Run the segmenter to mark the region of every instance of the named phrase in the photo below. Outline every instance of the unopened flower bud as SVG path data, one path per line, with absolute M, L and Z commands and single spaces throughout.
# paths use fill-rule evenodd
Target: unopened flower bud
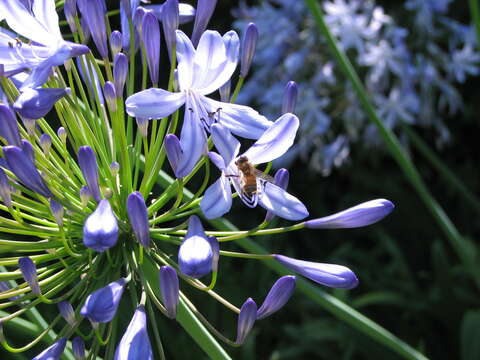
M 61 315 L 70 325 L 74 325 L 75 323 L 75 314 L 72 305 L 67 301 L 62 301 L 57 304 L 59 311 Z
M 106 14 L 106 5 L 104 0 L 77 0 L 79 9 L 82 15 L 82 20 L 84 18 L 95 44 L 102 58 L 108 58 L 107 35 L 105 18 Z
M 241 66 L 240 75 L 244 78 L 246 77 L 250 69 L 253 59 L 255 51 L 258 38 L 258 30 L 257 26 L 253 23 L 248 23 L 243 40 L 241 52 Z
M 112 56 L 115 57 L 122 49 L 122 33 L 117 30 L 116 30 L 112 32 L 110 38 L 110 45 L 112 53 Z
M 115 112 L 117 109 L 117 99 L 115 87 L 113 83 L 107 80 L 104 86 L 104 96 L 106 100 L 107 104 L 108 107 L 111 112 Z
M 209 21 L 213 13 L 216 6 L 217 0 L 198 0 L 196 13 L 193 31 L 191 38 L 192 43 L 195 47 L 197 46 L 201 36 L 206 29 Z
M 145 248 L 149 248 L 150 240 L 148 213 L 146 205 L 143 197 L 140 192 L 133 192 L 128 196 L 127 201 L 127 213 L 135 236 L 140 244 Z
M 110 204 L 108 200 L 104 199 L 98 203 L 98 205 L 96 209 L 86 220 L 83 227 L 83 241 L 84 245 L 98 252 L 103 252 L 114 246 L 117 243 L 119 230 L 117 221 Z
M 136 122 L 140 133 L 143 137 L 147 137 L 148 133 L 148 129 L 149 121 L 147 118 L 137 117 L 136 118 Z
M 249 297 L 242 306 L 238 317 L 237 332 L 237 337 L 235 343 L 239 345 L 243 344 L 248 334 L 252 328 L 256 320 L 257 306 L 254 300 Z
M 50 209 L 52 214 L 55 219 L 55 220 L 59 227 L 62 227 L 63 225 L 64 208 L 61 204 L 56 201 L 52 199 L 50 199 Z
M 277 311 L 285 305 L 293 294 L 296 284 L 296 280 L 295 276 L 283 276 L 275 282 L 266 297 L 262 305 L 257 312 L 257 319 L 262 319 L 271 315 Z
M 150 76 L 150 78 L 153 84 L 158 84 L 159 78 L 159 71 L 160 49 L 160 29 L 159 24 L 157 19 L 153 13 L 146 13 L 143 18 L 142 31 L 142 37 L 146 53 L 146 57 Z
M 1 197 L 4 204 L 6 206 L 9 208 L 12 206 L 12 202 L 11 197 L 12 190 L 7 176 L 2 168 L 0 166 L 0 197 Z
M 85 358 L 85 344 L 82 338 L 78 336 L 76 336 L 72 341 L 72 346 L 73 354 L 75 358 L 75 360 L 84 360 Z
M 179 140 L 177 136 L 173 134 L 169 134 L 165 136 L 164 143 L 167 158 L 174 172 L 176 172 L 177 166 L 179 162 L 182 155 L 181 145 Z
M 179 5 L 178 0 L 167 0 L 163 6 L 161 18 L 162 22 L 163 30 L 169 54 L 169 58 L 172 59 L 172 52 L 175 47 L 176 39 L 175 31 L 178 29 L 179 23 Z
M 59 127 L 57 131 L 57 136 L 59 137 L 63 144 L 67 143 L 66 142 L 67 137 L 67 133 L 64 127 Z
M 128 70 L 128 60 L 125 54 L 119 52 L 115 57 L 114 61 L 113 72 L 113 76 L 115 87 L 117 97 L 123 97 L 123 92 L 125 83 L 127 78 Z
M 167 316 L 172 319 L 176 317 L 178 302 L 179 304 L 179 281 L 178 276 L 176 272 L 172 267 L 168 266 L 162 266 L 159 273 L 161 294 L 163 303 L 167 311 Z
M 143 19 L 146 13 L 146 10 L 142 7 L 137 7 L 137 8 L 134 13 L 133 18 L 133 24 L 138 32 L 140 34 L 141 34 L 143 30 L 142 27 L 143 23 Z
M 18 124 L 15 115 L 10 107 L 6 104 L 0 104 L 0 136 L 4 138 L 10 146 L 11 145 L 20 146 L 21 142 L 20 133 L 19 134 Z
M 49 135 L 45 133 L 40 136 L 40 145 L 46 157 L 48 157 L 51 148 L 52 142 L 50 135 Z
M 67 342 L 67 338 L 60 338 L 59 340 L 55 342 L 55 343 L 33 358 L 32 360 L 59 360 L 64 351 Z
M 130 323 L 119 343 L 115 353 L 114 359 L 119 360 L 129 358 L 124 356 L 126 354 L 135 354 L 134 359 L 146 359 L 148 360 L 153 359 L 153 354 L 147 330 L 147 320 L 144 305 L 138 306 Z
M 78 162 L 85 180 L 92 196 L 98 203 L 101 199 L 101 196 L 99 186 L 99 182 L 98 167 L 96 159 L 95 154 L 92 148 L 88 146 L 80 146 L 78 153 Z
M 36 267 L 33 261 L 28 257 L 23 257 L 18 260 L 18 264 L 23 277 L 30 287 L 32 292 L 36 295 L 40 295 L 41 293 L 39 285 L 37 276 Z
M 120 168 L 120 164 L 117 162 L 115 161 L 110 164 L 110 171 L 113 177 L 116 177 L 118 175 Z
M 282 114 L 289 113 L 294 113 L 298 95 L 298 85 L 293 81 L 289 81 L 286 86 L 284 92 L 282 107 Z
M 64 10 L 65 16 L 70 28 L 72 33 L 76 33 L 77 31 L 75 20 L 75 18 L 77 15 L 76 0 L 65 0 L 64 6 Z
M 14 109 L 23 117 L 31 119 L 38 119 L 43 117 L 50 111 L 57 101 L 71 92 L 69 88 L 40 88 L 36 89 L 28 88 L 23 90 L 13 105 Z
M 117 311 L 125 286 L 127 282 L 125 278 L 122 278 L 114 282 L 112 282 L 106 286 L 95 291 L 87 297 L 83 306 L 80 311 L 81 315 L 88 318 L 91 322 L 98 323 L 106 323 L 111 321 L 115 315 Z
M 80 197 L 82 205 L 82 207 L 86 207 L 91 197 L 91 193 L 88 187 L 89 186 L 83 186 L 80 190 Z

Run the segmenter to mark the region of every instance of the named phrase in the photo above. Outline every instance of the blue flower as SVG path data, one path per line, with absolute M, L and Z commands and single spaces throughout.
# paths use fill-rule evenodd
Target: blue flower
M 110 204 L 108 200 L 104 199 L 98 203 L 98 205 L 96 209 L 86 220 L 83 227 L 83 242 L 85 246 L 99 252 L 103 252 L 114 246 L 117 243 L 119 230 L 117 220 L 113 212 Z
M 26 44 L 19 41 L 16 35 L 9 36 L 3 29 L 0 38 L 0 61 L 4 66 L 6 71 L 23 71 L 28 68 L 34 69 L 23 84 L 21 90 L 28 87 L 36 88 L 44 84 L 48 78 L 52 67 L 61 65 L 68 59 L 89 52 L 88 47 L 63 40 L 60 31 L 54 0 L 34 1 L 31 10 L 26 8 L 21 1 L 0 1 L 0 13 L 4 16 L 7 23 L 12 30 L 24 37 L 31 40 L 34 44 Z
M 132 319 L 119 344 L 116 350 L 114 360 L 153 360 L 153 354 L 150 341 L 148 335 L 147 330 L 146 315 L 144 306 L 140 304 L 137 308 Z
M 23 117 L 31 119 L 38 119 L 44 117 L 52 108 L 55 103 L 60 99 L 70 93 L 70 88 L 61 89 L 63 88 L 44 88 L 32 89 L 28 88 L 21 92 L 21 93 L 13 105 L 14 109 Z
M 138 241 L 143 247 L 148 248 L 150 241 L 149 228 L 148 213 L 146 205 L 143 197 L 140 192 L 134 192 L 128 196 L 127 203 L 127 213 L 133 230 L 136 237 Z
M 205 96 L 215 91 L 228 81 L 234 72 L 237 65 L 239 50 L 239 42 L 238 35 L 231 30 L 222 37 L 217 31 L 206 31 L 202 36 L 196 50 L 188 37 L 182 31 L 176 30 L 177 38 L 178 78 L 180 92 L 172 93 L 162 89 L 154 88 L 142 91 L 127 98 L 126 103 L 126 110 L 130 115 L 143 118 L 156 119 L 166 117 L 185 104 L 186 107 L 183 126 L 181 131 L 180 142 L 183 154 L 180 159 L 175 173 L 177 177 L 183 177 L 189 174 L 201 156 L 207 152 L 207 138 L 204 128 L 208 131 L 213 123 L 221 123 L 235 134 L 246 138 L 257 139 L 272 123 L 249 107 L 212 100 Z
M 178 258 L 178 264 L 182 273 L 191 277 L 199 278 L 211 272 L 213 263 L 214 253 L 212 246 L 204 231 L 202 224 L 197 216 L 194 215 L 189 218 L 188 231 L 184 240 L 179 249 Z
M 179 281 L 177 273 L 172 267 L 168 266 L 164 266 L 160 268 L 159 276 L 162 300 L 167 312 L 167 316 L 173 319 L 176 317 L 178 302 L 179 304 Z
M 283 115 L 245 152 L 239 156 L 240 143 L 232 136 L 228 130 L 220 124 L 213 124 L 212 129 L 212 136 L 221 156 L 213 152 L 209 154 L 211 159 L 222 172 L 221 177 L 207 189 L 201 202 L 200 206 L 206 218 L 211 219 L 219 217 L 230 210 L 232 200 L 230 184 L 233 185 L 243 202 L 250 207 L 254 207 L 258 204 L 277 216 L 290 220 L 299 220 L 308 216 L 308 212 L 303 203 L 280 187 L 271 182 L 267 182 L 257 177 L 257 190 L 250 194 L 242 190 L 241 174 L 236 163 L 239 159 L 246 159 L 253 165 L 269 162 L 283 155 L 293 143 L 299 124 L 299 120 L 295 115 L 288 113 Z
M 256 315 L 258 320 L 265 318 L 271 315 L 277 311 L 285 305 L 293 294 L 296 286 L 296 280 L 295 276 L 283 276 L 275 282 L 266 297 L 262 305 L 257 311 Z
M 88 296 L 80 312 L 81 315 L 86 317 L 91 321 L 95 323 L 106 323 L 111 321 L 115 315 L 124 290 L 124 288 L 127 282 L 125 278 L 120 279 L 111 283 L 104 287 L 95 291 Z
M 237 337 L 235 343 L 239 345 L 243 344 L 247 336 L 254 324 L 257 318 L 257 306 L 255 302 L 249 297 L 242 306 L 240 310 L 240 313 L 238 317 L 237 330 Z
M 94 199 L 98 202 L 101 200 L 101 195 L 99 186 L 99 182 L 98 167 L 94 151 L 90 146 L 81 146 L 78 151 L 78 162 L 82 172 L 83 176 Z

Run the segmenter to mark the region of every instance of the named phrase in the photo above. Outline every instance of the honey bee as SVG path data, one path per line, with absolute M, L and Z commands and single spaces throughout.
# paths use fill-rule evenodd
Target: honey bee
M 270 176 L 255 168 L 250 162 L 246 156 L 240 156 L 235 162 L 239 172 L 241 193 L 240 196 L 248 206 L 254 207 L 257 205 L 258 199 L 265 181 L 268 182 L 274 183 L 274 179 Z

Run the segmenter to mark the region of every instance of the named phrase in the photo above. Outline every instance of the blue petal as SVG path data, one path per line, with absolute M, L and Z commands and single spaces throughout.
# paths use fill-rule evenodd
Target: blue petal
M 222 173 L 221 177 L 205 191 L 205 193 L 200 203 L 200 206 L 204 215 L 208 219 L 213 219 L 218 218 L 222 216 L 227 213 L 230 209 L 232 204 L 232 198 L 231 187 L 230 183 L 223 173 Z
M 216 148 L 219 152 L 222 157 L 223 157 L 224 161 L 227 166 L 236 158 L 239 152 L 240 148 L 240 143 L 236 138 L 232 136 L 231 132 L 224 126 L 219 123 L 211 125 L 211 133 L 213 142 Z
M 269 182 L 266 182 L 262 193 L 260 196 L 259 202 L 261 206 L 270 211 L 277 216 L 289 220 L 299 220 L 303 219 L 309 215 L 308 211 L 303 203 L 295 197 L 279 187 Z
M 293 144 L 299 125 L 299 120 L 295 115 L 288 113 L 283 115 L 272 125 L 261 136 L 243 155 L 247 157 L 253 164 L 267 163 L 283 155 Z
M 199 98 L 205 108 L 209 112 L 218 112 L 218 122 L 228 128 L 233 134 L 244 138 L 253 139 L 258 139 L 273 123 L 253 109 L 247 106 L 220 102 L 208 98 L 204 96 L 199 96 Z
M 16 111 L 23 117 L 31 119 L 38 119 L 44 117 L 52 108 L 56 102 L 70 92 L 70 89 L 44 88 L 32 89 L 28 88 L 20 94 L 13 106 Z
M 193 67 L 195 54 L 195 50 L 190 39 L 180 30 L 176 30 L 176 49 L 178 65 L 177 67 L 178 71 L 178 81 L 180 90 L 185 90 L 190 88 L 193 80 Z
M 211 151 L 208 154 L 209 159 L 213 162 L 216 167 L 221 170 L 224 170 L 226 167 L 223 157 L 218 154 L 218 153 Z
M 34 14 L 36 19 L 46 28 L 51 35 L 59 39 L 62 39 L 59 26 L 59 19 L 56 10 L 55 0 L 34 0 L 32 6 L 32 10 Z
M 135 94 L 127 98 L 125 102 L 127 112 L 130 116 L 152 119 L 160 119 L 166 117 L 174 112 L 185 103 L 185 94 L 182 92 L 178 93 L 174 93 L 158 88 L 151 88 Z

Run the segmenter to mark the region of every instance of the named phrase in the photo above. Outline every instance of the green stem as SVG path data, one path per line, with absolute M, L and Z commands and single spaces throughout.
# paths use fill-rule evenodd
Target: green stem
M 480 42 L 480 13 L 479 0 L 469 0 L 469 3 L 471 15 L 476 28 L 477 38 L 477 43 Z

